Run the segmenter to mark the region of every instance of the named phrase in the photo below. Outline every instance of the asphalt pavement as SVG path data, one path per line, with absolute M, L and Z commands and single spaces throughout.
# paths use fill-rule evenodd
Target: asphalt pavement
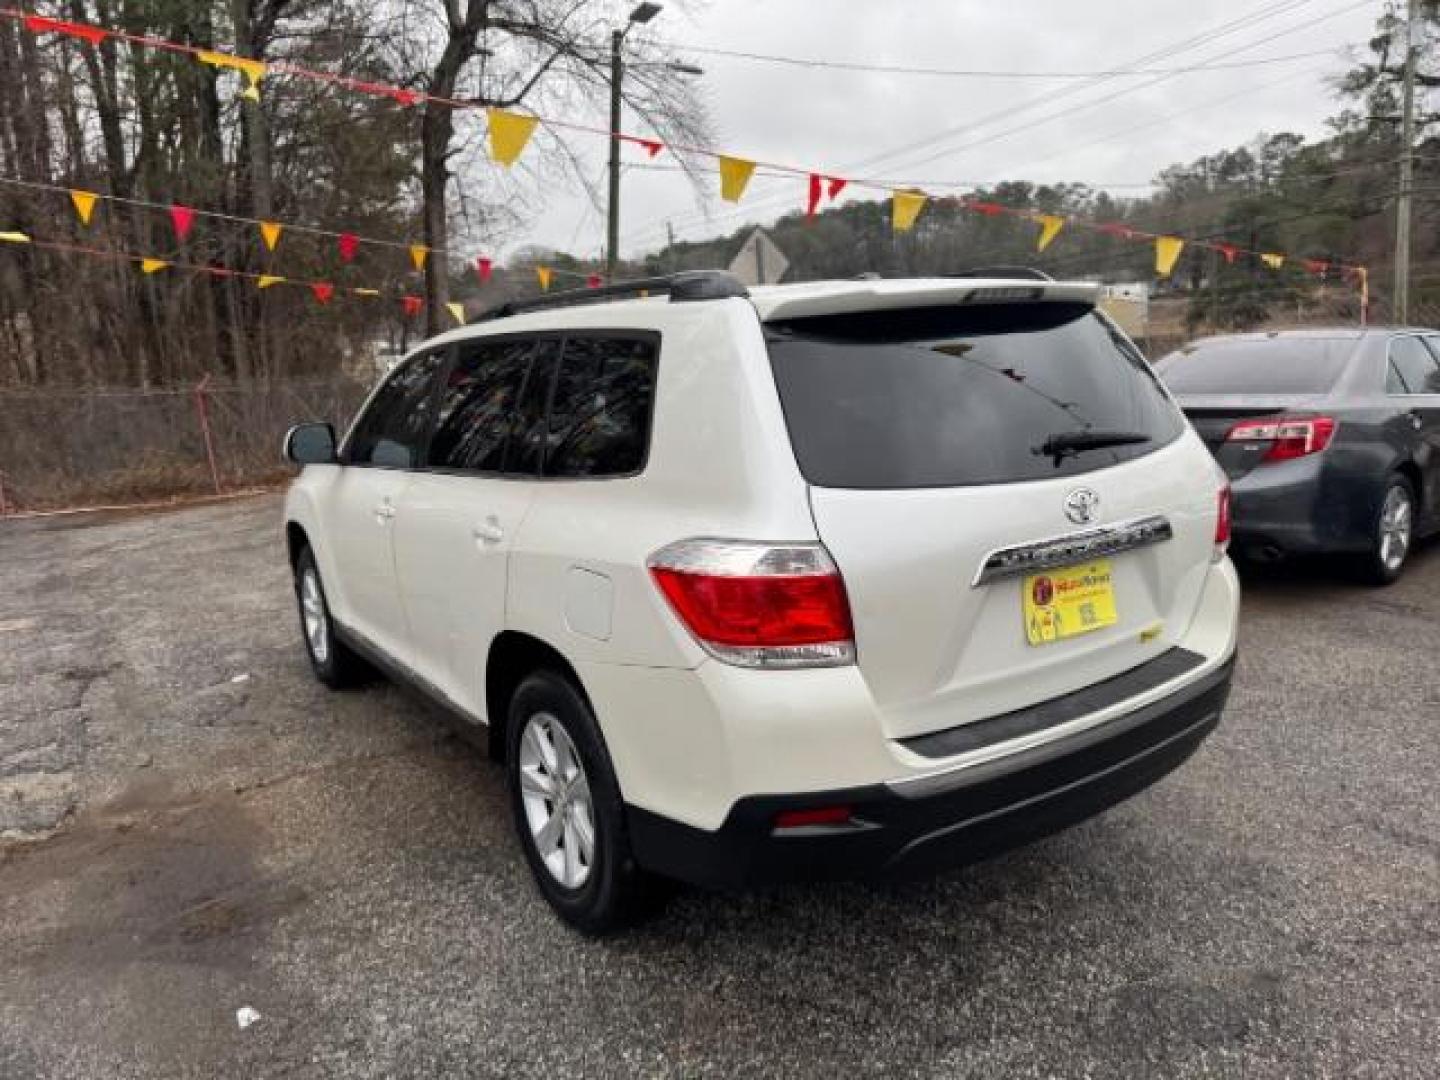
M 1424 549 L 1399 585 L 1379 592 L 1350 583 L 1326 565 L 1247 574 L 1239 676 L 1224 723 L 1190 763 L 1148 792 L 1078 828 L 998 859 L 919 884 L 809 887 L 740 895 L 682 891 L 660 917 L 627 935 L 595 942 L 564 929 L 534 893 L 508 820 L 501 774 L 413 696 L 385 684 L 336 696 L 313 682 L 301 650 L 278 527 L 279 499 L 267 497 L 174 513 L 0 524 L 0 1078 L 545 1076 L 1434 1077 L 1440 1073 L 1440 671 L 1432 656 L 1440 623 L 1440 548 Z M 238 1009 L 260 1016 L 242 1030 Z

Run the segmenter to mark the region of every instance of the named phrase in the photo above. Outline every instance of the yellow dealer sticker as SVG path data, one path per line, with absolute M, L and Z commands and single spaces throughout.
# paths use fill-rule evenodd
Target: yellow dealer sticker
M 1113 625 L 1118 619 L 1114 598 L 1110 560 L 1097 560 L 1085 564 L 1026 577 L 1022 586 L 1023 613 L 1028 641 L 1033 645 L 1049 643 Z

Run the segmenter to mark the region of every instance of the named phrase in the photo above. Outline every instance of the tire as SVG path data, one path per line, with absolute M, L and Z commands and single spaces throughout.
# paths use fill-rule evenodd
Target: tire
M 1382 494 L 1371 528 L 1371 548 L 1363 558 L 1359 567 L 1363 580 L 1376 587 L 1388 586 L 1399 578 L 1415 540 L 1416 501 L 1413 487 L 1405 477 L 1397 475 L 1389 479 Z
M 338 690 L 363 684 L 373 678 L 375 672 L 364 660 L 337 637 L 317 564 L 311 549 L 307 545 L 296 560 L 294 582 L 303 644 L 315 675 L 326 686 Z
M 594 716 L 580 692 L 567 678 L 548 670 L 539 670 L 526 677 L 512 696 L 508 714 L 506 769 L 515 829 L 539 891 L 559 917 L 583 934 L 599 935 L 627 926 L 649 910 L 658 893 L 652 879 L 636 864 L 631 854 L 618 784 Z

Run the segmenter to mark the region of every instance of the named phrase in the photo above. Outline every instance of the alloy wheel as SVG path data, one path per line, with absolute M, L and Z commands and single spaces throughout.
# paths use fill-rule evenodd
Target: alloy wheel
M 1386 495 L 1379 519 L 1379 557 L 1384 567 L 1391 572 L 1397 571 L 1405 559 L 1412 541 L 1413 525 L 1413 503 L 1406 489 L 1398 485 L 1390 488 Z
M 525 816 L 535 848 L 552 877 L 566 889 L 578 889 L 587 881 L 594 865 L 596 841 L 595 818 L 588 779 L 574 742 L 556 716 L 540 711 L 527 719 L 519 744 L 519 780 Z
M 307 645 L 315 661 L 323 665 L 327 660 L 330 652 L 328 623 L 323 595 L 316 570 L 308 567 L 301 576 L 300 602 Z

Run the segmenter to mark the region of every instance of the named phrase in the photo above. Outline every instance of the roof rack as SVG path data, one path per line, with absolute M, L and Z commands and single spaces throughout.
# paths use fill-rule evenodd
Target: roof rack
M 475 321 L 486 321 L 529 312 L 598 303 L 619 299 L 667 294 L 671 302 L 682 302 L 749 297 L 748 289 L 734 275 L 721 270 L 680 271 L 666 276 L 636 279 L 604 286 L 575 289 L 532 298 L 509 301 L 481 314 Z
M 951 278 L 1004 278 L 1049 281 L 1055 280 L 1051 275 L 1037 268 L 1017 265 L 992 265 L 971 268 L 945 275 Z

